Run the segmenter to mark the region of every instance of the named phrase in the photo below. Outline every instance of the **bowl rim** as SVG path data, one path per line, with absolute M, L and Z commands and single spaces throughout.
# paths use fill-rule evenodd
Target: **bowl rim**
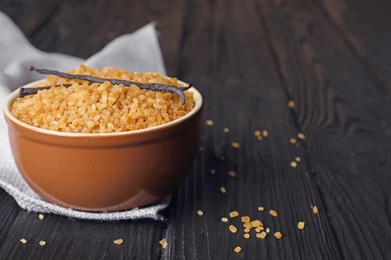
M 81 137 L 89 137 L 100 138 L 118 136 L 125 136 L 143 134 L 157 131 L 168 128 L 185 121 L 190 118 L 198 112 L 202 107 L 203 103 L 203 99 L 201 93 L 193 86 L 187 90 L 193 93 L 193 97 L 195 101 L 195 104 L 192 110 L 185 115 L 172 121 L 156 126 L 151 127 L 142 129 L 119 132 L 101 133 L 84 133 L 64 132 L 51 130 L 42 128 L 35 126 L 30 125 L 20 120 L 13 115 L 10 110 L 11 105 L 15 101 L 19 94 L 20 88 L 31 88 L 35 86 L 39 83 L 43 82 L 47 79 L 42 79 L 24 85 L 18 88 L 9 94 L 5 100 L 3 107 L 3 111 L 6 117 L 14 123 L 24 128 L 37 132 L 48 135 L 74 138 Z M 182 81 L 178 80 L 179 84 L 186 86 L 189 85 Z

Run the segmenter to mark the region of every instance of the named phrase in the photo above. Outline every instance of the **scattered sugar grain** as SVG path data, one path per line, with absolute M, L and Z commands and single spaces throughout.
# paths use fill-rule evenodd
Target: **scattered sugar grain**
M 318 208 L 319 207 L 315 206 L 313 208 L 313 213 L 316 214 L 318 213 Z
M 220 219 L 222 220 L 220 221 L 224 222 L 228 222 L 228 218 L 224 217 Z
M 117 239 L 113 241 L 114 244 L 119 245 L 123 243 L 123 239 Z
M 255 137 L 261 137 L 262 135 L 262 134 L 260 130 L 256 130 L 254 133 Z
M 242 215 L 241 220 L 243 223 L 250 222 L 250 217 L 248 216 L 243 216 Z
M 229 128 L 225 128 L 223 129 L 224 133 L 228 133 L 230 131 Z
M 238 253 L 242 251 L 241 247 L 237 246 L 234 250 L 237 254 Z
M 230 171 L 228 174 L 231 178 L 235 178 L 236 177 L 236 173 L 234 171 Z
M 271 210 L 269 211 L 270 215 L 272 215 L 273 217 L 277 217 L 278 215 L 278 214 L 275 210 Z
M 264 137 L 268 137 L 268 131 L 267 130 L 263 130 L 262 133 L 263 138 Z
M 297 166 L 297 162 L 296 161 L 292 161 L 290 164 L 290 165 L 292 168 L 296 168 Z
M 40 242 L 39 240 L 39 245 L 42 246 L 44 246 L 46 243 L 46 241 L 41 240 Z
M 297 142 L 298 141 L 294 138 L 291 138 L 290 141 L 291 144 L 296 144 Z
M 255 231 L 258 233 L 262 231 L 263 229 L 264 231 L 264 227 L 263 226 L 259 226 L 255 228 Z
M 209 171 L 211 172 L 210 173 L 211 175 L 215 175 L 216 171 L 217 170 L 213 169 Z
M 244 239 L 245 237 L 246 239 L 250 238 L 250 234 L 249 233 L 245 233 L 244 235 Z
M 258 238 L 264 239 L 266 237 L 267 233 L 264 231 L 260 232 L 262 233 L 257 233 L 256 236 Z
M 289 100 L 288 103 L 288 107 L 292 109 L 295 107 L 295 102 L 293 100 Z
M 298 133 L 297 136 L 299 139 L 304 140 L 305 139 L 305 135 L 302 133 Z
M 229 229 L 232 233 L 236 233 L 237 232 L 237 228 L 233 225 L 231 225 L 230 224 Z
M 221 187 L 220 189 L 221 193 L 225 194 L 227 191 L 225 187 Z
M 233 211 L 229 213 L 229 216 L 232 218 L 238 217 L 239 215 L 240 214 L 236 211 Z
M 264 207 L 260 207 L 262 206 L 258 207 L 258 211 L 264 211 Z
M 299 157 L 295 157 L 295 161 L 298 162 L 302 161 L 301 160 L 301 158 Z
M 248 229 L 252 229 L 252 226 L 250 222 L 245 222 L 243 225 L 244 228 Z
M 159 241 L 159 243 L 162 247 L 164 250 L 168 245 L 168 243 L 166 239 L 163 239 Z
M 270 233 L 270 228 L 266 228 L 265 232 L 266 230 L 266 233 Z
M 278 239 L 282 238 L 282 233 L 280 232 L 276 232 L 275 231 L 274 236 Z
M 259 220 L 253 220 L 253 222 L 252 220 L 250 224 L 253 226 L 251 227 L 258 227 L 263 225 L 261 221 Z
M 252 229 L 246 228 L 244 230 L 245 233 L 249 233 L 251 230 Z
M 202 210 L 197 210 L 197 214 L 200 216 L 202 216 L 204 214 Z
M 304 229 L 305 225 L 305 222 L 298 222 L 298 229 Z
M 44 215 L 43 214 L 39 214 L 38 217 L 41 221 L 42 220 L 44 219 Z
M 236 149 L 238 149 L 240 146 L 239 142 L 235 141 L 232 142 L 232 147 Z
M 206 121 L 206 125 L 211 126 L 215 125 L 214 124 L 214 121 L 209 119 L 207 120 Z
M 26 244 L 27 242 L 28 241 L 24 238 L 21 238 L 20 241 L 21 243 Z

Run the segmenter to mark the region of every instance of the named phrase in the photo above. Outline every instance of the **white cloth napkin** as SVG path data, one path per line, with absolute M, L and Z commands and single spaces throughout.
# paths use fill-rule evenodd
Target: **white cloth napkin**
M 28 72 L 31 65 L 40 68 L 48 68 L 65 71 L 75 68 L 81 63 L 97 68 L 111 66 L 132 71 L 159 71 L 165 74 L 165 69 L 154 24 L 148 24 L 134 33 L 121 36 L 114 40 L 98 53 L 86 60 L 62 54 L 42 52 L 31 45 L 22 33 L 4 13 L 0 12 L 0 103 L 2 108 L 6 97 L 14 90 L 24 84 L 40 79 L 42 75 Z M 29 188 L 16 168 L 9 145 L 7 128 L 2 110 L 0 116 L 0 187 L 10 194 L 22 208 L 30 211 L 46 213 L 52 213 L 80 219 L 107 220 L 115 220 L 149 218 L 160 220 L 164 218 L 157 212 L 169 206 L 169 197 L 160 202 L 148 207 L 133 209 L 128 211 L 95 213 L 78 211 L 52 204 L 42 199 Z

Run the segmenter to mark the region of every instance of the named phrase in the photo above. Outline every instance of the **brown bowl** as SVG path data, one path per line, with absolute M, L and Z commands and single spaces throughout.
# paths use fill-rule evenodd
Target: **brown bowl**
M 127 132 L 96 134 L 58 132 L 35 127 L 22 122 L 13 116 L 10 112 L 10 107 L 18 95 L 19 89 L 10 94 L 4 105 L 5 118 L 8 125 L 9 138 L 13 156 L 20 173 L 29 186 L 40 196 L 48 201 L 62 206 L 84 211 L 114 211 L 125 210 L 150 204 L 159 200 L 170 194 L 184 181 L 195 158 L 198 148 L 201 130 L 202 96 L 194 87 L 188 90 L 194 93 L 195 107 L 186 115 L 171 122 L 155 127 Z M 23 87 L 32 87 L 36 81 Z

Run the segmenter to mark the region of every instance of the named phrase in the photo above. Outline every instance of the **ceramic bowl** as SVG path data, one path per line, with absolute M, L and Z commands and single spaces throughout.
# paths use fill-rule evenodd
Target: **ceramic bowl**
M 29 186 L 42 198 L 53 203 L 78 210 L 99 212 L 104 211 L 120 211 L 151 204 L 165 197 L 171 193 L 184 181 L 197 154 L 201 132 L 202 96 L 195 88 L 191 88 L 196 103 L 194 108 L 186 115 L 171 122 L 155 127 L 139 130 L 119 133 L 89 134 L 69 133 L 47 130 L 29 125 L 20 121 L 10 113 L 10 106 L 17 97 L 19 89 L 10 94 L 4 104 L 4 113 L 8 128 L 10 143 L 15 162 L 22 176 Z M 32 87 L 36 81 L 23 87 Z

